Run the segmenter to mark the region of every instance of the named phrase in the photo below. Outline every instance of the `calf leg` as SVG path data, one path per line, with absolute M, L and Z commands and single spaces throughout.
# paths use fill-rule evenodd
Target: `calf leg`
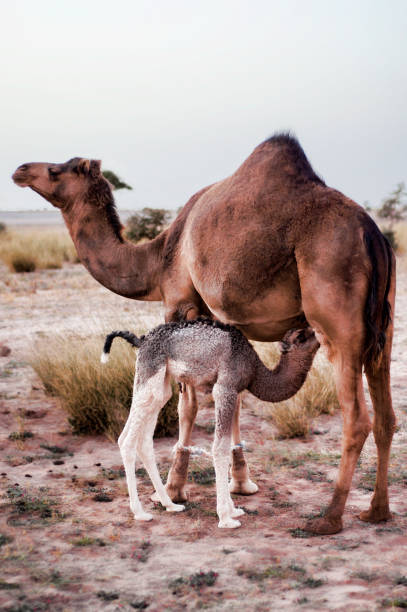
M 190 444 L 192 430 L 195 420 L 198 408 L 195 390 L 192 386 L 186 385 L 182 394 L 180 393 L 178 406 L 179 418 L 179 441 L 175 451 L 175 455 L 167 480 L 166 487 L 168 494 L 173 501 L 178 502 L 187 501 L 187 495 L 185 491 L 190 453 L 187 448 Z
M 183 506 L 176 506 L 168 496 L 162 483 L 155 460 L 153 444 L 153 436 L 158 414 L 160 410 L 169 398 L 171 394 L 171 389 L 166 377 L 165 367 L 155 375 L 143 383 L 135 381 L 131 409 L 126 425 L 119 439 L 119 446 L 125 469 L 130 501 L 130 506 L 135 518 L 139 520 L 152 520 L 152 515 L 144 511 L 138 496 L 135 471 L 136 455 L 141 459 L 151 479 L 161 501 L 168 510 L 184 510 Z
M 258 487 L 250 478 L 249 470 L 244 456 L 240 431 L 240 417 L 241 397 L 238 396 L 236 408 L 233 415 L 232 428 L 232 437 L 233 443 L 232 456 L 231 479 L 229 486 L 230 492 L 242 495 L 252 495 L 258 491 Z
M 215 402 L 216 419 L 215 432 L 215 436 L 213 446 L 213 456 L 216 478 L 217 502 L 217 512 L 219 519 L 218 527 L 223 528 L 235 528 L 240 526 L 240 522 L 233 518 L 245 513 L 242 509 L 235 508 L 228 486 L 228 471 L 230 459 L 230 451 L 232 431 L 232 419 L 237 406 L 237 394 L 221 384 L 217 382 L 213 389 L 213 394 Z

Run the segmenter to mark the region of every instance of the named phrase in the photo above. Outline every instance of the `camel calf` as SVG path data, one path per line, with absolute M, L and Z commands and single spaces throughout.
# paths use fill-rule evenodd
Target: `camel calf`
M 122 337 L 134 346 L 139 348 L 131 409 L 128 419 L 118 441 L 125 469 L 131 508 L 136 520 L 152 520 L 152 515 L 144 511 L 138 497 L 135 470 L 136 454 L 141 459 L 152 481 L 159 500 L 168 511 L 182 511 L 185 506 L 173 503 L 161 480 L 154 455 L 153 436 L 158 413 L 171 396 L 170 377 L 195 389 L 211 390 L 215 402 L 216 424 L 212 451 L 216 475 L 217 507 L 220 528 L 236 528 L 241 524 L 236 518 L 245 512 L 234 506 L 228 487 L 228 470 L 230 459 L 232 425 L 240 391 L 247 389 L 257 397 L 265 401 L 278 402 L 289 398 L 299 390 L 305 380 L 319 345 L 311 328 L 288 332 L 281 343 L 282 353 L 280 361 L 274 370 L 268 370 L 243 334 L 236 328 L 206 319 L 199 319 L 190 322 L 170 323 L 158 326 L 147 335 L 140 338 L 129 332 L 115 331 L 107 336 L 101 360 L 106 363 L 114 337 Z

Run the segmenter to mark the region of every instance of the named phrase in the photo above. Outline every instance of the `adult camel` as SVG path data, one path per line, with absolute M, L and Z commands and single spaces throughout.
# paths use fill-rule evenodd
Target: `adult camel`
M 297 140 L 288 134 L 277 134 L 260 144 L 233 175 L 198 192 L 189 200 L 170 227 L 151 242 L 136 246 L 124 240 L 110 187 L 102 175 L 99 161 L 75 158 L 63 164 L 33 163 L 20 165 L 12 177 L 17 184 L 30 187 L 61 210 L 82 262 L 99 282 L 119 295 L 138 300 L 163 300 L 166 321 L 190 320 L 200 315 L 208 315 L 236 326 L 251 340 L 278 341 L 290 328 L 313 327 L 334 366 L 338 397 L 343 414 L 343 442 L 339 473 L 331 502 L 323 517 L 309 521 L 307 529 L 318 534 L 331 534 L 342 530 L 342 517 L 356 463 L 371 426 L 362 388 L 362 367 L 366 373 L 374 409 L 373 429 L 378 453 L 377 477 L 370 509 L 361 513 L 360 519 L 376 523 L 390 518 L 387 478 L 390 447 L 395 425 L 395 416 L 392 408 L 389 371 L 393 329 L 392 316 L 395 294 L 395 259 L 391 249 L 374 222 L 362 208 L 339 192 L 327 186 L 313 170 Z M 187 389 L 180 401 L 180 442 L 167 482 L 167 490 L 174 501 L 184 501 L 190 437 L 197 410 L 196 399 L 191 389 Z M 241 449 L 233 453 L 231 491 L 250 494 L 258 489 L 250 480 Z M 237 411 L 232 434 L 234 443 L 240 443 Z

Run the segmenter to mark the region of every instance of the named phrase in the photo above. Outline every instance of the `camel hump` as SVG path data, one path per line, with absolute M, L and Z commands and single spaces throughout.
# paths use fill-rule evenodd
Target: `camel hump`
M 373 220 L 369 218 L 366 222 L 364 230 L 364 240 L 366 251 L 371 263 L 371 271 L 368 294 L 365 306 L 366 341 L 363 362 L 365 367 L 373 367 L 380 364 L 380 358 L 386 342 L 386 331 L 392 319 L 391 305 L 389 301 L 389 294 L 393 276 L 395 272 L 395 257 L 392 249 L 387 239 L 381 232 Z
M 291 132 L 279 132 L 266 139 L 255 149 L 254 154 L 258 153 L 268 155 L 273 168 L 273 173 L 277 173 L 281 176 L 292 177 L 298 184 L 302 181 L 325 185 L 324 181 L 314 170 L 297 138 Z

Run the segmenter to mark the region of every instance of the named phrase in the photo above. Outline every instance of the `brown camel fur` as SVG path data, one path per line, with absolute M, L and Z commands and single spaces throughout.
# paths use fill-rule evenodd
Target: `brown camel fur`
M 395 421 L 391 400 L 389 368 L 392 342 L 395 289 L 395 258 L 388 244 L 373 221 L 362 208 L 339 192 L 327 186 L 314 172 L 297 140 L 286 133 L 274 136 L 260 144 L 232 176 L 200 191 L 192 197 L 169 228 L 148 244 L 136 246 L 124 241 L 109 185 L 100 173 L 100 162 L 76 158 L 62 164 L 34 163 L 21 165 L 12 177 L 18 185 L 30 187 L 61 210 L 82 262 L 97 280 L 116 293 L 133 299 L 164 300 L 167 321 L 189 320 L 206 314 L 238 327 L 248 338 L 265 341 L 279 341 L 289 329 L 311 325 L 334 366 L 338 396 L 343 414 L 343 436 L 342 455 L 333 497 L 324 517 L 308 522 L 307 529 L 320 535 L 341 531 L 343 513 L 356 463 L 371 426 L 362 388 L 362 368 L 365 368 L 374 409 L 373 429 L 378 452 L 378 465 L 375 489 L 370 508 L 359 516 L 364 520 L 376 523 L 390 518 L 387 483 L 388 462 Z M 179 449 L 169 475 L 166 487 L 172 499 L 183 500 L 189 454 Z M 197 408 L 194 390 L 188 387 L 180 405 L 180 446 L 188 446 Z M 258 489 L 248 478 L 247 467 L 242 454 L 233 457 L 232 491 L 251 493 Z M 239 415 L 237 410 L 233 428 L 233 444 L 239 444 Z

